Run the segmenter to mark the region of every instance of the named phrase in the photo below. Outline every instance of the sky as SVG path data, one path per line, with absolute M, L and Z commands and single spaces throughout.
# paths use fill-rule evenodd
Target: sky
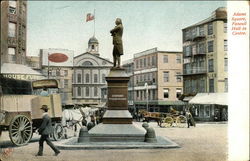
M 220 7 L 227 7 L 226 1 L 139 1 L 28 1 L 27 43 L 27 55 L 32 56 L 37 56 L 40 49 L 57 48 L 68 49 L 74 51 L 74 56 L 84 53 L 88 46 L 88 41 L 94 34 L 94 21 L 85 22 L 87 13 L 95 13 L 95 36 L 99 42 L 99 52 L 101 57 L 112 60 L 112 38 L 110 34 L 110 30 L 115 27 L 115 18 L 121 18 L 124 27 L 123 38 L 124 55 L 122 57 L 122 61 L 133 58 L 134 54 L 156 47 L 162 51 L 182 51 L 182 29 L 205 19 L 209 17 L 213 11 Z

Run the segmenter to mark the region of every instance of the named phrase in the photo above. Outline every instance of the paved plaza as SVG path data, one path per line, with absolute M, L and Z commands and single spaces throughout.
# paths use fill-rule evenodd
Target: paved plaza
M 170 127 L 172 128 L 162 128 L 158 127 L 156 123 L 152 122 L 153 123 L 148 123 L 155 129 L 157 136 L 166 136 L 178 144 L 182 148 L 164 149 L 121 149 L 113 150 L 115 149 L 99 150 L 62 150 L 59 156 L 55 157 L 52 150 L 45 144 L 44 156 L 40 157 L 35 156 L 38 150 L 38 137 L 35 133 L 33 140 L 26 146 L 20 147 L 14 147 L 14 150 L 10 157 L 3 158 L 4 161 L 72 161 L 227 161 L 227 123 L 198 123 L 196 127 L 186 128 Z M 8 144 L 7 138 L 8 134 L 3 132 L 2 140 Z

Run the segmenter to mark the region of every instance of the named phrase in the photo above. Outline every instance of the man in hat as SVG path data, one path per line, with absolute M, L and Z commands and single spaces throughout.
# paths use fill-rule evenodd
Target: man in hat
M 39 142 L 39 150 L 37 154 L 37 156 L 42 156 L 43 154 L 43 144 L 45 140 L 47 144 L 54 150 L 55 154 L 56 157 L 60 152 L 54 145 L 50 140 L 49 137 L 50 134 L 53 133 L 53 129 L 51 121 L 51 119 L 48 114 L 47 111 L 48 113 L 48 106 L 46 105 L 42 105 L 41 109 L 44 111 L 42 119 L 42 123 L 41 126 L 40 126 L 38 131 L 41 136 Z

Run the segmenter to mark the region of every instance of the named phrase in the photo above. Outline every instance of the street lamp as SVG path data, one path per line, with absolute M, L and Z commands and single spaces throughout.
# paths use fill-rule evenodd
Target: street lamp
M 148 86 L 147 81 L 144 85 L 144 86 L 146 89 L 146 103 L 147 111 L 149 111 L 148 108 Z

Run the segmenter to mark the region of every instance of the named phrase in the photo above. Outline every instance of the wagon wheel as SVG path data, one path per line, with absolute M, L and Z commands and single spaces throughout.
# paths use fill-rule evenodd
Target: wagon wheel
M 163 121 L 161 125 L 163 126 L 161 127 L 168 127 L 172 126 L 172 125 L 174 121 L 172 117 L 166 117 Z
M 181 115 L 176 118 L 176 123 L 178 127 L 185 127 L 185 126 L 187 122 L 187 118 L 185 116 Z
M 16 115 L 11 121 L 9 127 L 9 136 L 13 144 L 18 145 L 16 146 L 21 146 L 27 144 L 30 140 L 33 134 L 32 125 L 31 121 L 30 120 L 27 116 L 23 115 Z
M 60 140 L 63 138 L 64 134 L 64 130 L 62 124 L 58 123 L 57 122 L 54 126 L 54 131 L 52 137 L 53 135 L 54 140 L 57 140 L 55 141 Z

